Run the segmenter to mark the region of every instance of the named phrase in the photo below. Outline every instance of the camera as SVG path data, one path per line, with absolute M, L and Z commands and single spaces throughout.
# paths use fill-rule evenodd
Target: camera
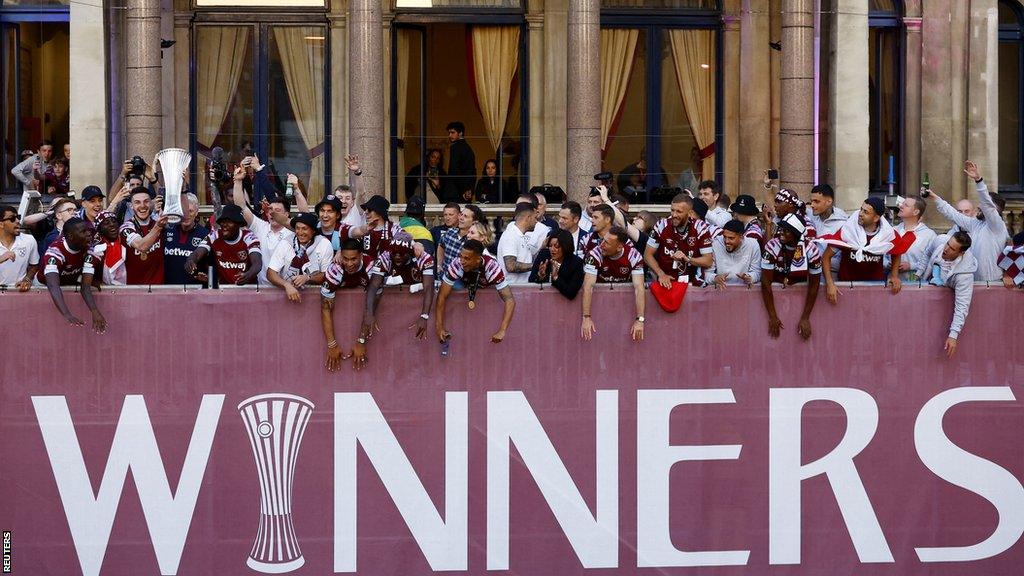
M 129 170 L 124 179 L 126 181 L 134 177 L 144 178 L 146 167 L 145 160 L 140 156 L 136 155 L 129 159 L 123 163 L 129 166 Z
M 212 151 L 212 157 L 210 165 L 210 179 L 215 184 L 220 184 L 232 181 L 232 176 L 228 169 L 227 164 L 224 158 L 224 150 L 220 147 L 215 147 Z

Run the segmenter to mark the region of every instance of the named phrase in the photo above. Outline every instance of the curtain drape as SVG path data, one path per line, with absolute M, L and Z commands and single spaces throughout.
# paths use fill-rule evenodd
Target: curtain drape
M 472 60 L 476 97 L 484 120 L 485 130 L 492 149 L 496 151 L 500 144 L 508 117 L 513 78 L 518 68 L 519 58 L 519 37 L 520 31 L 518 26 L 471 26 Z
M 397 59 L 396 114 L 397 138 L 403 142 L 406 135 L 406 120 L 410 64 L 410 48 L 414 32 L 408 29 L 397 28 Z M 413 191 L 404 189 L 406 170 L 406 160 L 404 151 L 397 154 L 397 165 L 395 173 L 402 188 L 399 200 L 404 202 Z M 411 149 L 407 145 L 404 150 Z
M 624 101 L 633 66 L 639 33 L 638 29 L 606 29 L 601 29 L 600 38 L 601 92 L 601 147 L 603 152 L 607 149 L 613 125 Z
M 324 29 L 320 27 L 274 27 L 274 33 L 281 59 L 286 87 L 301 136 L 309 153 L 311 165 L 307 193 L 310 203 L 317 202 L 324 194 L 325 159 L 324 148 L 324 104 L 323 100 L 324 80 L 324 44 L 306 39 L 324 36 Z
M 715 69 L 715 41 L 714 32 L 710 30 L 687 30 L 675 29 L 669 31 L 677 82 L 683 101 L 687 117 L 703 159 L 702 172 L 704 178 L 710 178 L 715 172 Z
M 197 27 L 197 95 L 198 99 L 197 118 L 197 142 L 201 147 L 212 148 L 227 115 L 246 62 L 246 56 L 249 40 L 249 28 L 242 26 L 208 27 Z M 201 154 L 197 160 L 200 175 L 206 172 L 206 160 Z

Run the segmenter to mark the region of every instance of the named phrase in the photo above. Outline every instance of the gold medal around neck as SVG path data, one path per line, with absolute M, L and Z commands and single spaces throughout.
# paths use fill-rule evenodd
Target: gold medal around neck
M 476 306 L 475 302 L 473 301 L 469 301 L 468 304 L 468 309 L 470 310 L 474 310 Z
M 144 253 L 140 253 L 139 256 L 140 260 L 144 261 L 147 260 L 148 257 L 148 253 L 142 252 Z

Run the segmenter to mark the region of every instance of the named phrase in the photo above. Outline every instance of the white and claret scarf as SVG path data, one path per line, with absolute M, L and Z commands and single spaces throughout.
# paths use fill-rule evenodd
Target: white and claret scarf
M 834 233 L 822 236 L 814 240 L 822 244 L 823 251 L 827 244 L 851 250 L 853 259 L 858 262 L 863 262 L 865 253 L 879 255 L 888 254 L 894 256 L 903 254 L 910 248 L 916 237 L 912 230 L 900 235 L 883 216 L 879 221 L 878 230 L 869 242 L 867 233 L 858 221 L 858 212 L 853 212 L 842 227 Z

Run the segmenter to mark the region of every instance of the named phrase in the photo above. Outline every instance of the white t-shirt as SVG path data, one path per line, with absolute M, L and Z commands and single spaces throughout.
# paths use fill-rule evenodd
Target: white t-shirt
M 511 273 L 507 270 L 504 260 L 505 256 L 513 256 L 519 263 L 532 263 L 534 254 L 529 237 L 520 230 L 514 222 L 506 227 L 499 240 L 497 251 L 497 260 L 506 279 L 511 283 L 527 283 L 529 278 L 529 272 Z
M 550 231 L 550 227 L 542 223 L 538 222 L 533 230 L 527 234 L 531 249 L 532 256 L 536 256 L 540 249 L 544 247 L 545 242 Z
M 31 234 L 21 233 L 16 236 L 12 245 L 8 247 L 0 243 L 0 257 L 4 256 L 9 252 L 13 252 L 15 256 L 14 260 L 8 260 L 0 264 L 0 285 L 12 286 L 24 279 L 27 269 L 31 265 L 38 265 L 40 260 L 36 240 Z
M 262 285 L 270 285 L 265 275 L 270 262 L 277 247 L 283 243 L 290 243 L 295 234 L 286 228 L 282 227 L 279 231 L 273 232 L 271 224 L 255 215 L 251 223 L 248 227 L 260 242 L 263 259 L 262 268 L 258 276 L 258 282 Z
M 352 206 L 349 210 L 348 214 L 341 218 L 339 225 L 347 225 L 355 227 L 365 226 L 367 222 L 363 211 L 357 206 Z
M 300 262 L 294 262 L 299 268 L 293 265 L 293 260 L 296 260 L 295 241 L 293 240 L 279 244 L 270 259 L 267 269 L 273 269 L 286 281 L 301 274 L 313 274 L 319 272 L 325 272 L 332 262 L 333 252 L 331 243 L 325 236 L 317 235 L 310 246 L 306 250 L 306 259 Z

